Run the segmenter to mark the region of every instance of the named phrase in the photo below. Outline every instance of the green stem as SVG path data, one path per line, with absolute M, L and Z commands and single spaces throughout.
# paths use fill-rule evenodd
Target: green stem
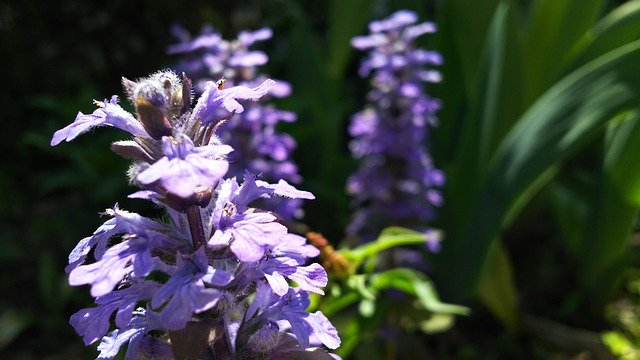
M 417 245 L 426 244 L 428 237 L 424 234 L 404 234 L 400 235 L 386 236 L 377 241 L 362 245 L 355 249 L 351 250 L 342 250 L 344 256 L 350 260 L 356 267 L 365 259 L 382 251 L 399 246 L 410 245 Z

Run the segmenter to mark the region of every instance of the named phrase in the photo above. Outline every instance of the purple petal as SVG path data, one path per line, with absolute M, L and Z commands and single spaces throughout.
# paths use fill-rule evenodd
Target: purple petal
M 262 41 L 270 39 L 273 36 L 271 28 L 263 28 L 252 32 L 247 31 L 243 31 L 238 34 L 238 39 L 241 43 L 247 47 L 258 41 Z
M 289 184 L 285 180 L 281 180 L 276 184 L 270 184 L 266 182 L 258 180 L 256 183 L 259 186 L 268 188 L 273 190 L 274 194 L 294 199 L 315 199 L 315 196 L 311 193 L 306 191 L 302 191 L 297 189 L 293 186 Z
M 64 140 L 70 141 L 79 135 L 94 127 L 101 126 L 112 126 L 128 132 L 135 136 L 149 137 L 142 124 L 132 115 L 117 104 L 117 96 L 113 96 L 110 101 L 104 100 L 104 103 L 98 103 L 99 108 L 91 114 L 86 115 L 79 112 L 74 122 L 62 129 L 55 132 L 51 142 L 52 147 L 57 145 Z
M 238 66 L 241 67 L 252 67 L 264 65 L 268 62 L 268 56 L 264 52 L 260 51 L 251 51 L 246 53 L 240 54 L 236 54 L 230 58 L 228 64 L 234 67 Z
M 240 238 L 240 240 L 237 239 L 232 242 L 230 246 L 231 251 L 237 256 L 240 261 L 245 262 L 255 262 L 259 260 L 264 256 L 265 250 L 262 246 L 257 243 L 251 238 Z
M 336 349 L 340 346 L 341 342 L 336 329 L 322 312 L 318 311 L 310 314 L 306 320 L 313 330 L 311 337 L 314 337 L 330 349 Z
M 289 285 L 286 280 L 281 274 L 275 272 L 272 274 L 265 273 L 264 275 L 274 293 L 280 296 L 285 295 L 289 289 Z

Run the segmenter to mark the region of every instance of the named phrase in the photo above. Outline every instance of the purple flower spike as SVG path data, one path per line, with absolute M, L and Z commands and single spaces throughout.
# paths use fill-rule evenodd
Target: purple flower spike
M 75 122 L 55 134 L 52 143 L 56 144 L 65 139 L 70 140 L 93 126 L 110 125 L 129 131 L 134 138 L 112 144 L 111 149 L 118 154 L 134 161 L 128 173 L 131 183 L 142 188 L 129 197 L 147 200 L 164 209 L 168 219 L 165 223 L 122 210 L 117 205 L 105 212 L 109 217 L 92 235 L 82 239 L 69 256 L 68 274 L 70 285 L 90 285 L 97 306 L 80 310 L 70 317 L 70 323 L 87 345 L 98 341 L 98 359 L 114 359 L 122 347 L 126 346 L 125 360 L 150 359 L 199 358 L 213 348 L 231 358 L 276 358 L 292 349 L 304 353 L 317 332 L 324 340 L 317 341 L 331 345 L 331 328 L 320 317 L 313 326 L 306 323 L 302 312 L 286 321 L 283 317 L 286 305 L 277 294 L 288 294 L 291 289 L 288 280 L 296 281 L 301 289 L 321 293 L 327 282 L 327 273 L 319 264 L 305 264 L 320 252 L 302 237 L 290 234 L 275 214 L 251 207 L 255 203 L 277 197 L 292 200 L 277 204 L 298 209 L 300 200 L 315 198 L 311 193 L 297 189 L 281 178 L 277 185 L 258 180 L 248 171 L 241 186 L 235 178 L 223 179 L 229 167 L 226 157 L 233 149 L 213 134 L 230 117 L 243 111 L 249 100 L 261 97 L 273 89 L 273 81 L 267 80 L 256 86 L 242 86 L 225 89 L 211 86 L 191 111 L 191 80 L 184 75 L 163 71 L 137 81 L 123 80 L 125 91 L 136 109 L 136 118 L 117 106 L 115 97 L 91 115 L 79 115 Z M 293 146 L 291 138 L 283 137 L 264 141 L 260 151 L 277 153 L 279 171 L 294 174 L 295 166 L 285 159 Z M 262 113 L 251 107 L 247 120 L 268 122 L 272 127 L 279 120 L 292 121 L 292 114 L 271 109 Z M 198 331 L 214 332 L 216 336 L 200 348 L 186 349 L 181 345 L 181 338 L 195 336 Z M 243 34 L 243 41 L 248 44 L 271 36 L 270 31 Z M 236 61 L 245 64 L 261 61 L 262 53 L 250 52 Z M 296 327 L 294 332 L 301 340 L 296 340 L 288 327 Z M 254 317 L 246 314 L 257 311 L 264 315 Z M 277 91 L 288 92 L 287 85 Z M 206 40 L 197 47 L 209 46 Z M 268 280 L 277 295 L 266 284 Z
M 426 228 L 426 222 L 435 217 L 435 208 L 442 205 L 442 198 L 437 188 L 444 184 L 444 174 L 435 167 L 424 145 L 429 139 L 429 127 L 437 124 L 436 113 L 441 106 L 440 101 L 426 94 L 424 83 L 440 81 L 440 74 L 435 70 L 425 69 L 425 65 L 438 65 L 442 63 L 442 56 L 436 52 L 416 49 L 412 41 L 422 34 L 435 32 L 435 25 L 428 22 L 414 25 L 418 19 L 417 14 L 403 9 L 383 20 L 372 22 L 369 27 L 371 34 L 353 38 L 351 42 L 355 48 L 369 51 L 369 55 L 363 59 L 359 71 L 362 78 L 371 74 L 373 87 L 368 96 L 369 104 L 360 112 L 353 115 L 348 130 L 353 139 L 349 145 L 353 157 L 361 160 L 361 167 L 348 179 L 347 192 L 353 196 L 357 209 L 347 230 L 347 235 L 356 236 L 365 241 L 373 238 L 385 227 L 394 225 L 420 229 Z
M 143 126 L 139 121 L 117 104 L 118 98 L 114 95 L 109 101 L 105 100 L 102 103 L 96 102 L 98 109 L 91 114 L 84 114 L 79 112 L 74 122 L 61 130 L 56 131 L 51 141 L 52 146 L 57 145 L 64 140 L 69 141 L 73 140 L 79 135 L 89 130 L 94 127 L 103 126 L 112 126 L 128 132 L 135 136 L 149 137 Z

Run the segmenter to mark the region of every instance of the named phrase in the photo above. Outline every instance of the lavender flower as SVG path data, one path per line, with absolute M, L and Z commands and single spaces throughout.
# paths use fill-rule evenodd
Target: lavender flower
M 187 357 L 177 346 L 184 336 L 191 337 L 204 328 L 208 334 L 201 348 L 190 348 L 197 358 L 212 350 L 218 357 L 241 358 L 277 358 L 279 354 L 306 349 L 312 346 L 339 347 L 340 341 L 334 328 L 321 313 L 308 314 L 303 304 L 292 309 L 282 297 L 306 299 L 307 291 L 321 293 L 327 282 L 327 274 L 319 264 L 305 264 L 319 252 L 300 237 L 289 233 L 274 214 L 251 207 L 256 200 L 283 197 L 294 199 L 314 199 L 311 193 L 299 190 L 282 180 L 275 184 L 263 182 L 247 171 L 241 185 L 235 177 L 225 178 L 229 165 L 226 155 L 234 150 L 215 136 L 216 129 L 223 122 L 245 110 L 239 101 L 258 98 L 268 93 L 275 83 L 269 79 L 253 87 L 240 86 L 224 89 L 223 83 L 210 83 L 192 110 L 191 82 L 184 74 L 179 76 L 170 71 L 163 71 L 135 82 L 123 79 L 124 87 L 136 109 L 135 117 L 117 105 L 117 98 L 97 104 L 99 109 L 88 115 L 79 113 L 75 122 L 53 134 L 52 145 L 71 140 L 95 126 L 111 126 L 130 132 L 132 139 L 112 143 L 112 151 L 134 161 L 129 172 L 130 181 L 143 189 L 129 196 L 150 200 L 164 208 L 171 219 L 167 222 L 161 222 L 122 210 L 117 205 L 105 212 L 109 218 L 92 235 L 82 239 L 70 255 L 67 269 L 70 285 L 90 285 L 97 307 L 83 309 L 71 316 L 70 322 L 88 345 L 98 341 L 99 359 L 113 359 L 123 345 L 128 344 L 125 359 Z M 328 353 L 322 351 L 313 353 L 331 359 Z M 295 281 L 300 288 L 292 288 L 287 279 Z
M 277 109 L 273 105 L 246 101 L 242 103 L 246 110 L 239 116 L 235 116 L 217 129 L 217 133 L 224 143 L 231 145 L 235 151 L 229 156 L 230 164 L 229 175 L 241 178 L 246 170 L 260 175 L 267 180 L 277 180 L 281 179 L 298 184 L 302 179 L 295 164 L 291 159 L 291 154 L 296 146 L 295 140 L 287 134 L 276 132 L 276 126 L 280 121 L 291 122 L 297 120 L 294 113 Z M 199 36 L 192 38 L 183 28 L 175 27 L 174 31 L 180 42 L 167 48 L 170 54 L 179 54 L 184 57 L 176 67 L 196 80 L 196 90 L 201 91 L 208 80 L 222 78 L 226 80 L 227 84 L 253 87 L 267 79 L 265 75 L 258 73 L 257 67 L 267 63 L 268 57 L 264 52 L 249 49 L 254 43 L 272 38 L 271 29 L 265 28 L 252 32 L 242 31 L 233 41 L 226 41 L 212 27 L 205 27 Z M 260 202 L 266 209 L 273 210 L 286 220 L 302 217 L 301 201 L 297 199 L 279 199 Z M 278 98 L 287 97 L 291 92 L 291 85 L 279 80 L 276 85 L 270 88 L 268 95 Z
M 436 169 L 424 145 L 428 142 L 429 127 L 437 124 L 435 113 L 441 106 L 439 101 L 426 94 L 424 84 L 440 81 L 439 73 L 424 66 L 442 64 L 442 58 L 437 52 L 414 48 L 413 40 L 422 34 L 435 32 L 435 25 L 428 22 L 416 24 L 417 14 L 404 10 L 395 13 L 385 20 L 375 21 L 369 24 L 370 35 L 352 38 L 352 45 L 359 50 L 368 50 L 369 54 L 361 63 L 359 73 L 361 77 L 372 76 L 372 89 L 367 96 L 369 103 L 365 109 L 353 115 L 348 131 L 353 138 L 349 145 L 353 157 L 361 160 L 360 168 L 348 179 L 347 190 L 353 197 L 358 208 L 347 230 L 349 235 L 371 240 L 383 227 L 395 225 L 419 228 L 435 216 L 435 207 L 442 205 L 442 197 L 436 188 L 443 185 L 445 179 L 442 171 Z

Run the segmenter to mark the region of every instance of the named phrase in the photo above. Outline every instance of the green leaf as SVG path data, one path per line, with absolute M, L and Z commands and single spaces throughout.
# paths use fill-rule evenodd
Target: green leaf
M 515 331 L 518 324 L 517 297 L 517 290 L 514 283 L 512 266 L 508 255 L 506 251 L 499 240 L 492 242 L 481 271 L 477 286 L 477 292 L 484 305 L 511 331 Z
M 381 290 L 389 288 L 394 288 L 416 297 L 424 309 L 435 313 L 439 313 L 461 315 L 465 315 L 469 312 L 468 308 L 461 306 L 449 304 L 441 302 L 435 289 L 431 281 L 423 274 L 411 269 L 405 268 L 396 268 L 371 276 L 370 285 L 377 290 Z
M 604 163 L 598 185 L 593 193 L 592 211 L 586 223 L 585 236 L 582 243 L 580 268 L 578 272 L 584 292 L 583 296 L 588 297 L 591 307 L 597 309 L 604 305 L 614 289 L 628 259 L 629 239 L 638 208 L 638 203 L 633 201 L 634 195 L 640 188 L 640 161 L 636 158 L 640 149 L 640 112 L 634 111 L 622 115 L 612 123 L 606 134 Z
M 549 90 L 521 117 L 502 143 L 493 157 L 480 190 L 473 200 L 466 223 L 460 235 L 451 237 L 444 243 L 440 260 L 447 264 L 444 285 L 450 284 L 449 289 L 458 299 L 469 296 L 476 283 L 478 275 L 491 243 L 499 234 L 509 211 L 517 199 L 543 174 L 552 166 L 567 159 L 597 135 L 601 134 L 607 121 L 616 114 L 640 103 L 640 74 L 637 70 L 637 65 L 640 61 L 640 42 L 633 42 L 604 55 L 572 73 Z
M 524 82 L 527 86 L 523 88 L 525 103 L 530 104 L 562 75 L 568 62 L 566 49 L 571 49 L 596 22 L 603 8 L 604 0 L 539 0 L 532 2 L 528 27 L 525 31 L 522 44 L 522 53 Z
M 461 0 L 444 1 L 438 12 L 439 16 L 438 20 L 439 30 L 435 35 L 435 44 L 434 48 L 441 52 L 445 60 L 443 66 L 439 69 L 444 75 L 444 81 L 430 89 L 436 97 L 444 99 L 446 104 L 438 114 L 440 120 L 440 126 L 434 130 L 434 155 L 438 158 L 450 159 L 456 155 L 456 150 L 461 146 L 465 146 L 465 140 L 461 139 L 462 125 L 459 119 L 467 116 L 468 111 L 467 107 L 481 104 L 472 100 L 470 105 L 468 98 L 473 98 L 482 93 L 478 91 L 478 85 L 484 75 L 482 64 L 491 53 L 487 48 L 486 43 L 489 26 L 495 19 L 494 14 L 499 3 L 512 4 L 514 1 L 484 0 L 473 1 Z M 517 29 L 510 27 L 509 38 L 517 39 Z M 509 61 L 504 71 L 510 73 L 512 69 Z M 509 60 L 515 60 L 514 52 L 509 52 Z M 520 103 L 511 96 L 511 101 L 514 105 Z M 506 104 L 505 110 L 507 114 L 512 105 Z M 514 76 L 509 78 L 517 81 L 518 77 Z
M 501 3 L 496 10 L 491 26 L 488 32 L 482 61 L 474 89 L 470 97 L 470 110 L 462 123 L 461 138 L 458 145 L 453 167 L 450 171 L 449 182 L 447 186 L 447 198 L 455 214 L 464 215 L 468 209 L 468 204 L 480 181 L 483 176 L 492 151 L 491 144 L 494 140 L 494 128 L 498 106 L 498 99 L 503 76 L 502 72 L 504 60 L 505 38 L 507 23 L 508 7 L 505 3 Z
M 449 329 L 454 326 L 454 317 L 450 315 L 438 314 L 432 316 L 427 320 L 420 322 L 420 330 L 427 334 L 433 334 L 440 333 Z
M 637 109 L 636 111 L 626 114 L 621 119 L 621 123 L 617 124 L 612 124 L 608 132 L 607 151 L 605 157 L 605 169 L 610 177 L 613 186 L 617 188 L 619 192 L 629 204 L 640 206 L 640 163 L 638 156 L 640 152 L 640 113 Z
M 579 255 L 582 241 L 584 234 L 586 221 L 589 209 L 589 203 L 575 190 L 575 184 L 565 184 L 560 181 L 555 181 L 550 187 L 550 195 L 551 203 L 555 218 L 558 223 L 562 235 L 566 242 L 566 246 L 570 254 L 576 259 Z
M 575 58 L 575 63 L 581 65 L 586 63 L 604 54 L 630 42 L 640 39 L 640 1 L 635 0 L 624 3 L 609 13 L 584 35 L 582 39 L 577 43 L 571 53 L 570 57 Z
M 374 300 L 376 299 L 376 294 L 368 287 L 366 282 L 367 278 L 366 275 L 353 275 L 348 278 L 347 283 L 349 287 L 357 292 L 363 299 Z
M 442 51 L 447 62 L 451 59 L 456 59 L 456 66 L 455 71 L 445 71 L 446 74 L 457 72 L 462 75 L 462 83 L 466 92 L 471 92 L 476 76 L 476 72 L 483 49 L 486 31 L 491 23 L 495 10 L 501 0 L 478 0 L 474 1 L 462 0 L 450 0 L 444 2 L 439 12 L 438 22 L 440 30 L 436 36 L 437 42 L 436 48 Z
M 9 346 L 25 329 L 33 323 L 33 316 L 24 312 L 11 309 L 7 309 L 0 316 L 0 350 L 2 350 Z
M 374 3 L 368 0 L 353 0 L 349 1 L 337 0 L 332 0 L 330 3 L 328 38 L 329 38 L 328 61 L 327 66 L 329 75 L 334 79 L 342 79 L 350 57 L 353 53 L 350 43 L 350 39 L 357 35 L 366 33 L 366 24 L 371 12 Z

